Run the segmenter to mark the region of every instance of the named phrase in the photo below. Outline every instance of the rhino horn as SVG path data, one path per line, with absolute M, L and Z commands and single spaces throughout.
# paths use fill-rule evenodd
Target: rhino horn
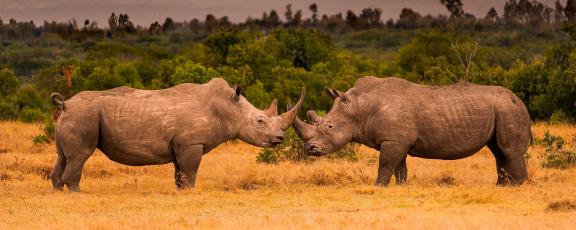
M 307 117 L 309 122 L 311 123 L 315 123 L 319 122 L 321 118 L 315 111 L 311 110 L 307 111 Z
M 278 115 L 277 104 L 277 99 L 274 99 L 271 103 L 269 107 L 265 110 L 266 115 L 272 117 L 272 116 L 276 116 Z
M 297 134 L 305 141 L 309 140 L 312 136 L 313 126 L 302 121 L 297 117 L 296 117 L 293 123 L 293 126 Z
M 300 97 L 296 105 L 287 111 L 287 112 L 280 115 L 281 119 L 281 126 L 283 130 L 286 130 L 292 123 L 299 113 L 304 101 L 305 97 L 305 89 L 306 88 L 302 87 Z

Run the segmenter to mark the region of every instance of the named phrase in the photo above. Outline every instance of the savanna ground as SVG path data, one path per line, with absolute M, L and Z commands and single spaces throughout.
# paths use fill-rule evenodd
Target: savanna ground
M 282 162 L 276 165 L 256 163 L 258 148 L 242 143 L 226 143 L 204 156 L 194 190 L 178 191 L 174 186 L 172 165 L 136 167 L 125 166 L 111 161 L 97 151 L 85 165 L 80 194 L 52 191 L 48 177 L 56 156 L 53 144 L 33 145 L 32 140 L 42 126 L 0 121 L 0 229 L 15 228 L 29 229 L 33 227 L 52 228 L 138 228 L 145 229 L 168 228 L 233 228 L 242 229 L 265 228 L 293 229 L 308 228 L 367 228 L 390 229 L 466 228 L 479 229 L 508 228 L 537 229 L 572 229 L 576 227 L 576 169 L 561 170 L 541 168 L 539 155 L 544 149 L 539 146 L 530 149 L 529 170 L 531 180 L 519 187 L 496 187 L 495 161 L 491 153 L 485 149 L 470 158 L 454 161 L 427 160 L 415 158 L 408 158 L 409 176 L 407 185 L 382 188 L 372 186 L 376 176 L 377 152 L 363 147 L 358 161 L 319 159 L 305 163 Z M 533 127 L 534 136 L 541 137 L 546 129 L 570 141 L 576 133 L 576 127 L 567 125 L 549 126 L 538 124 Z

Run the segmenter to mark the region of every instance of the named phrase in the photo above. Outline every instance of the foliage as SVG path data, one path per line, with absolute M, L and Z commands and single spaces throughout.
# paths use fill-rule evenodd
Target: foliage
M 226 16 L 219 18 L 208 14 L 204 20 L 195 19 L 185 22 L 177 22 L 170 18 L 150 24 L 148 28 L 134 25 L 128 15 L 123 13 L 110 15 L 107 29 L 100 29 L 94 22 L 86 21 L 80 27 L 74 20 L 67 23 L 47 22 L 41 25 L 13 20 L 0 25 L 0 119 L 40 120 L 50 114 L 49 94 L 55 90 L 69 98 L 82 91 L 91 90 L 104 90 L 120 86 L 148 89 L 166 88 L 182 83 L 203 83 L 214 77 L 222 76 L 231 84 L 241 84 L 246 90 L 246 97 L 259 108 L 264 108 L 276 97 L 281 106 L 294 102 L 302 86 L 306 87 L 308 94 L 303 109 L 329 110 L 333 101 L 323 94 L 325 86 L 347 91 L 360 76 L 394 76 L 429 85 L 445 85 L 465 80 L 480 84 L 500 85 L 510 89 L 522 99 L 534 119 L 555 122 L 572 122 L 576 120 L 576 43 L 569 35 L 574 29 L 571 11 L 558 3 L 554 9 L 535 1 L 508 1 L 500 16 L 496 9 L 491 9 L 485 18 L 476 17 L 465 12 L 466 5 L 459 1 L 439 1 L 451 15 L 425 16 L 410 9 L 403 9 L 398 20 L 382 21 L 382 10 L 377 8 L 366 8 L 358 12 L 320 16 L 322 7 L 314 4 L 309 6 L 311 17 L 307 18 L 299 11 L 286 6 L 285 21 L 281 20 L 277 11 L 266 12 L 261 18 L 251 18 L 241 23 L 231 23 Z
M 20 111 L 18 115 L 18 120 L 24 122 L 36 122 L 44 120 L 46 118 L 46 114 L 41 111 L 40 109 L 36 108 L 34 108 L 26 107 Z
M 261 163 L 277 163 L 281 161 L 292 161 L 296 162 L 305 161 L 312 159 L 308 156 L 303 147 L 303 142 L 293 129 L 290 129 L 285 132 L 284 141 L 283 143 L 273 148 L 264 148 L 258 153 L 257 157 L 257 161 Z M 350 143 L 340 150 L 330 154 L 327 158 L 334 159 L 344 159 L 352 161 L 356 161 L 358 157 L 357 153 L 359 149 L 359 144 L 354 143 Z
M 13 94 L 18 90 L 20 83 L 18 79 L 12 70 L 7 68 L 5 68 L 0 70 L 0 97 L 5 97 Z
M 258 153 L 257 158 L 257 162 L 262 163 L 274 164 L 278 163 L 278 157 L 276 153 L 276 152 L 269 148 L 264 148 Z
M 573 148 L 571 148 L 567 145 L 562 137 L 552 135 L 548 129 L 545 132 L 544 138 L 540 140 L 537 140 L 537 143 L 543 144 L 545 148 L 545 152 L 541 155 L 542 161 L 542 167 L 547 168 L 552 168 L 565 169 L 573 167 L 576 167 L 576 153 Z
M 340 150 L 336 151 L 336 152 L 329 155 L 328 157 L 332 159 L 345 159 L 351 161 L 357 161 L 358 159 L 358 153 L 360 145 L 361 144 L 354 143 L 350 143 Z
M 50 121 L 46 122 L 42 130 L 42 133 L 38 134 L 34 137 L 33 142 L 35 144 L 50 143 L 55 140 L 55 130 L 56 132 L 55 124 L 53 121 Z
M 18 110 L 17 106 L 9 102 L 2 100 L 0 100 L 0 119 L 3 120 L 15 120 L 18 116 Z

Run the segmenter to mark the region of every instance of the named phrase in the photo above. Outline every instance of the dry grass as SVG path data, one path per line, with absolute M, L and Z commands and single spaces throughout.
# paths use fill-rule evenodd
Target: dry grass
M 0 229 L 41 227 L 46 228 L 138 228 L 145 229 L 168 228 L 236 228 L 243 229 L 266 228 L 294 229 L 307 228 L 367 228 L 390 229 L 466 228 L 481 229 L 503 228 L 542 229 L 546 228 L 563 229 L 575 228 L 576 218 L 576 170 L 541 169 L 538 155 L 543 150 L 539 147 L 530 150 L 532 157 L 529 163 L 530 181 L 519 187 L 500 188 L 495 186 L 496 175 L 494 159 L 489 151 L 484 150 L 470 158 L 454 161 L 443 161 L 408 158 L 409 177 L 407 186 L 372 187 L 376 174 L 377 153 L 362 147 L 360 160 L 356 162 L 322 159 L 307 163 L 281 163 L 277 165 L 258 164 L 255 159 L 258 148 L 241 143 L 224 144 L 204 157 L 198 177 L 197 189 L 189 191 L 177 191 L 173 181 L 172 165 L 137 167 L 124 166 L 113 162 L 97 152 L 86 164 L 81 184 L 82 193 L 54 192 L 47 177 L 55 160 L 54 145 L 33 145 L 31 139 L 39 132 L 40 126 L 9 122 L 0 122 Z M 568 139 L 576 133 L 576 126 L 549 126 L 538 124 L 533 127 L 535 136 L 542 136 L 545 128 Z

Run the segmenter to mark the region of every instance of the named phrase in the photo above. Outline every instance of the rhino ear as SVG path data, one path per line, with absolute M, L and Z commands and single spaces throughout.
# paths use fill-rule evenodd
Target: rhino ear
M 242 94 L 243 90 L 241 86 L 237 85 L 235 85 L 234 88 L 235 93 L 234 96 L 234 102 L 235 102 L 239 101 L 240 97 Z
M 330 97 L 334 99 L 339 98 L 340 98 L 342 102 L 346 102 L 350 100 L 346 94 L 335 89 L 331 89 L 327 88 L 325 90 Z
M 338 95 L 333 91 L 335 91 L 337 90 L 326 88 L 325 87 L 325 92 L 333 99 L 339 98 L 338 97 Z

